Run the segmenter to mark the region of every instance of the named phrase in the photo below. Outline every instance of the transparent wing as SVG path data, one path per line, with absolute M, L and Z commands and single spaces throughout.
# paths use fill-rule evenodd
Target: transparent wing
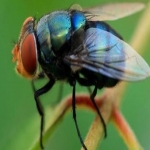
M 94 72 L 95 72 L 117 79 L 128 81 L 136 81 L 141 80 L 149 76 L 150 76 L 150 68 L 143 58 L 130 46 L 126 43 L 120 39 L 109 32 L 96 28 L 89 28 L 85 33 L 83 42 L 83 46 L 81 46 L 74 50 L 72 53 L 65 56 L 64 60 L 69 64 L 73 71 L 76 71 L 82 69 L 80 68 L 85 68 Z
M 143 9 L 144 8 L 144 4 L 142 3 L 136 2 L 138 3 L 112 3 L 96 7 L 84 9 L 83 11 L 88 12 L 90 12 L 85 15 L 87 15 L 87 19 L 90 19 L 92 21 L 96 21 L 113 20 L 117 20 L 117 19 L 125 17 L 137 12 Z

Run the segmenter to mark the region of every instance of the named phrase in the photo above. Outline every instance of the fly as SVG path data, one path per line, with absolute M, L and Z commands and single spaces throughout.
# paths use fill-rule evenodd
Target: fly
M 49 79 L 48 83 L 38 90 L 34 91 L 34 97 L 38 111 L 41 117 L 40 142 L 41 148 L 43 149 L 42 137 L 44 120 L 44 113 L 43 108 L 39 99 L 39 96 L 49 91 L 57 81 L 66 80 L 72 87 L 72 99 L 73 117 L 80 141 L 84 149 L 87 150 L 80 133 L 76 118 L 75 103 L 76 82 L 83 86 L 88 86 L 86 87 L 94 86 L 94 89 L 91 95 L 91 99 L 103 125 L 105 136 L 107 135 L 105 122 L 95 102 L 95 98 L 98 89 L 102 89 L 104 87 L 114 87 L 120 80 L 127 81 L 137 81 L 142 80 L 150 76 L 150 69 L 148 65 L 144 60 L 132 47 L 128 45 L 116 31 L 103 21 L 106 20 L 115 20 L 127 16 L 136 12 L 143 8 L 143 4 L 139 3 L 116 3 L 88 9 L 84 10 L 78 5 L 74 5 L 68 10 L 55 11 L 43 16 L 37 21 L 32 17 L 28 17 L 24 22 L 21 30 L 19 39 L 12 52 L 13 54 L 13 61 L 17 61 L 16 69 L 18 73 L 27 78 L 33 80 L 44 74 Z M 42 68 L 42 73 L 39 72 L 39 67 Z M 34 89 L 33 81 L 32 84 Z

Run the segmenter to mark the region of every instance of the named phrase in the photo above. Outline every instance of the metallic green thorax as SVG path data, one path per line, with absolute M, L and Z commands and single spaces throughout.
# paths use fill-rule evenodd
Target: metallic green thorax
M 57 79 L 62 79 L 66 77 L 71 70 L 70 70 L 69 66 L 66 66 L 62 60 L 63 56 L 61 55 L 65 55 L 71 48 L 70 40 L 73 33 L 75 31 L 81 27 L 84 26 L 86 20 L 82 12 L 76 11 L 56 11 L 44 16 L 39 20 L 35 29 L 36 31 L 37 40 L 38 44 L 39 52 L 39 63 L 40 61 L 42 67 L 47 74 L 53 74 L 56 78 Z

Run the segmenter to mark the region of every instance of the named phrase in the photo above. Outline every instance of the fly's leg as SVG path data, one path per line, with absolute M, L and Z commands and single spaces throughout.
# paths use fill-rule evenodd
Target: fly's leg
M 64 83 L 60 83 L 58 91 L 60 91 L 57 93 L 59 93 L 57 98 L 56 99 L 56 103 L 55 101 L 56 104 L 59 103 L 62 98 L 63 92 L 63 87 Z M 37 76 L 37 78 L 35 80 L 43 79 L 46 78 L 46 77 L 43 71 L 41 71 Z
M 73 113 L 73 117 L 75 124 L 77 132 L 79 138 L 83 148 L 85 149 L 83 150 L 87 150 L 86 146 L 85 145 L 81 136 L 81 135 L 78 125 L 76 117 L 76 102 L 75 95 L 76 87 L 75 89 L 76 83 L 75 79 L 74 81 L 73 79 L 70 83 L 71 86 L 73 86 L 72 99 L 72 105 Z
M 40 97 L 35 97 L 37 98 L 34 97 L 35 100 L 37 109 L 39 114 L 41 118 L 40 131 L 40 145 L 41 149 L 44 149 L 42 138 L 43 131 L 44 127 L 44 110 L 39 98 Z M 33 79 L 31 83 L 32 87 L 32 88 L 34 92 L 34 96 L 36 92 L 36 91 Z
M 44 149 L 42 135 L 43 137 L 44 122 L 44 110 L 39 98 L 39 96 L 47 92 L 51 89 L 55 82 L 55 81 L 52 77 L 51 80 L 44 86 L 38 90 L 36 90 L 34 85 L 34 81 L 31 82 L 32 88 L 34 92 L 34 97 L 36 104 L 37 109 L 39 114 L 41 118 L 40 133 L 40 145 L 41 149 Z
M 99 116 L 101 120 L 104 130 L 104 137 L 108 136 L 107 135 L 107 130 L 105 122 L 103 118 L 97 105 L 94 98 L 95 98 L 95 97 L 97 93 L 97 82 L 96 82 L 93 80 L 88 80 L 84 78 L 82 78 L 77 75 L 77 80 L 81 85 L 86 86 L 90 86 L 95 85 L 94 89 L 90 97 L 95 108 L 97 112 L 97 113 Z M 89 89 L 90 93 L 91 93 L 90 87 Z
M 101 113 L 95 101 L 95 99 L 94 99 L 97 93 L 97 85 L 95 85 L 93 92 L 91 95 L 91 97 L 90 97 L 98 114 L 101 120 L 103 126 L 104 132 L 104 137 L 107 137 L 107 130 L 105 122 L 102 115 L 101 114 Z

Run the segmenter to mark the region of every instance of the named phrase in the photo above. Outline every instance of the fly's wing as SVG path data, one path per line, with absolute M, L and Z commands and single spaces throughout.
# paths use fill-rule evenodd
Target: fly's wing
M 137 12 L 143 9 L 144 8 L 144 4 L 142 3 L 140 3 L 136 2 L 138 3 L 112 3 L 96 7 L 86 9 L 82 10 L 88 13 L 85 13 L 87 19 L 91 20 L 92 21 L 96 21 L 113 20 L 117 20 L 117 19 L 125 17 Z
M 85 33 L 83 40 L 83 46 L 81 45 L 70 54 L 69 54 L 64 57 L 64 61 L 69 64 L 71 68 L 74 72 L 84 68 L 88 70 L 102 74 L 112 78 L 121 80 L 130 81 L 136 81 L 141 80 L 150 76 L 150 68 L 146 62 L 144 60 L 133 48 L 123 41 L 109 32 L 96 28 L 89 28 Z

